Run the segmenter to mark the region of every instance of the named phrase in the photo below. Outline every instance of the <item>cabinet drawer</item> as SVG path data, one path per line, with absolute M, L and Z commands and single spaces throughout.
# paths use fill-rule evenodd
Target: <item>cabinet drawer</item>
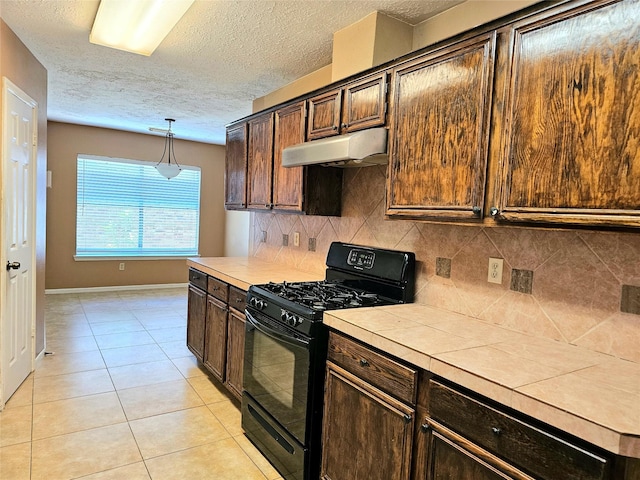
M 245 291 L 233 286 L 229 286 L 229 307 L 233 308 L 243 313 L 246 305 L 246 297 L 247 293 Z
M 431 417 L 491 452 L 537 477 L 549 479 L 561 478 L 565 480 L 586 480 L 607 479 L 610 468 L 608 460 L 581 448 L 542 430 L 499 411 L 483 403 L 458 392 L 432 379 L 429 383 L 429 413 Z
M 400 400 L 415 406 L 416 400 L 417 370 L 407 367 L 356 342 L 331 332 L 329 342 L 328 358 L 365 381 Z
M 189 268 L 189 282 L 195 286 L 203 290 L 207 290 L 207 275 L 204 273 L 192 268 Z
M 208 277 L 207 290 L 208 293 L 226 303 L 228 299 L 228 284 L 216 278 L 212 277 Z

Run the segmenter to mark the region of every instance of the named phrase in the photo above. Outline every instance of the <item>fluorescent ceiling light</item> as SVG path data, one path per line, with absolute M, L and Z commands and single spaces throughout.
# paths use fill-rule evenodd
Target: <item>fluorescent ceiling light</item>
M 92 43 L 147 56 L 149 57 L 195 1 L 193 0 L 101 0 L 89 39 Z

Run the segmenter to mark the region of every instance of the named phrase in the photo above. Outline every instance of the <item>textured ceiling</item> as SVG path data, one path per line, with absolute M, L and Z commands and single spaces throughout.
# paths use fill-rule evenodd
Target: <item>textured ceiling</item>
M 146 57 L 91 44 L 88 37 L 99 4 L 99 0 L 0 0 L 0 16 L 48 70 L 48 118 L 52 120 L 147 133 L 149 127 L 166 128 L 165 116 L 177 119 L 173 127 L 176 137 L 209 143 L 223 144 L 225 139 L 224 125 L 251 113 L 252 101 L 326 65 L 331 63 L 333 33 L 359 20 L 376 10 L 414 25 L 462 0 L 275 0 L 197 0 L 151 57 Z

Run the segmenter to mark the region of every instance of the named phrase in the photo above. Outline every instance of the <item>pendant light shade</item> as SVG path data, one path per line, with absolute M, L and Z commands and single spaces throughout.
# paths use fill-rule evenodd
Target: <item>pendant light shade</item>
M 162 176 L 168 179 L 176 177 L 182 170 L 175 157 L 174 146 L 173 139 L 174 141 L 174 134 L 171 129 L 171 125 L 176 119 L 167 118 L 164 120 L 170 123 L 165 137 L 165 144 L 163 154 L 160 161 L 155 167 Z M 166 155 L 168 161 L 164 162 Z

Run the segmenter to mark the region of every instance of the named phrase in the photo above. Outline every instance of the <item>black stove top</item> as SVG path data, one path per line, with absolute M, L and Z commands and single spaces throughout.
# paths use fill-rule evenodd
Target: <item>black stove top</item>
M 351 308 L 387 305 L 413 301 L 415 266 L 415 255 L 410 252 L 404 252 L 333 242 L 330 247 L 327 257 L 327 267 L 325 280 L 319 281 L 271 283 L 250 286 L 247 297 L 247 311 L 267 322 L 275 322 L 307 335 L 312 335 L 322 321 L 324 311 Z
M 355 289 L 345 285 L 338 281 L 330 281 L 272 283 L 261 285 L 261 288 L 279 297 L 318 311 L 371 306 L 387 305 L 395 302 L 374 293 Z

